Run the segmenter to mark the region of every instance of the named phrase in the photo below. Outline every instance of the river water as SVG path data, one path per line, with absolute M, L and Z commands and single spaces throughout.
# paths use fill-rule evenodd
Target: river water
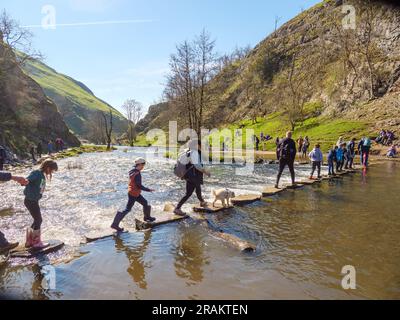
M 154 155 L 154 149 L 138 149 L 132 148 L 105 154 L 85 154 L 79 157 L 59 161 L 60 170 L 49 183 L 42 204 L 44 239 L 59 239 L 66 243 L 65 249 L 42 260 L 13 260 L 0 267 L 0 294 L 22 298 L 47 299 L 385 299 L 400 299 L 400 221 L 399 210 L 400 176 L 399 163 L 390 162 L 372 167 L 366 175 L 358 174 L 293 191 L 288 191 L 259 203 L 207 217 L 224 231 L 257 244 L 257 252 L 249 254 L 241 252 L 211 235 L 202 225 L 190 219 L 183 222 L 159 227 L 152 231 L 124 234 L 118 239 L 107 239 L 81 246 L 83 236 L 94 230 L 107 230 L 116 211 L 124 207 L 127 199 L 127 174 L 135 157 Z M 207 199 L 214 188 L 228 187 L 238 194 L 260 193 L 265 185 L 274 184 L 277 165 L 257 165 L 253 174 L 244 176 L 238 175 L 234 165 L 211 166 L 212 178 L 207 179 L 204 193 Z M 176 179 L 172 171 L 174 161 L 163 159 L 161 150 L 157 159 L 150 160 L 143 175 L 144 184 L 158 191 L 153 194 L 145 194 L 155 211 L 162 210 L 165 202 L 176 203 L 183 194 L 184 184 Z M 23 189 L 15 184 L 1 184 L 0 215 L 0 230 L 11 240 L 22 241 L 24 230 L 32 221 L 23 206 Z M 348 291 L 342 288 L 342 268 L 348 265 L 354 266 L 357 273 L 357 289 Z M 55 288 L 48 290 L 43 275 L 45 265 L 52 265 L 55 276 Z M 142 215 L 140 206 L 136 206 L 124 222 L 125 226 L 134 226 L 134 215 Z M 304 177 L 309 175 L 309 166 L 297 166 L 297 176 Z M 196 201 L 194 196 L 184 209 L 188 210 Z M 69 169 L 72 163 L 82 168 Z M 290 181 L 286 172 L 283 182 Z

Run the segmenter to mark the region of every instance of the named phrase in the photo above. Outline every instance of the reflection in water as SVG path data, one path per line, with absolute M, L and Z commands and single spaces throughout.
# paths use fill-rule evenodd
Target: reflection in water
M 127 271 L 132 278 L 134 282 L 138 284 L 141 289 L 147 289 L 146 274 L 146 268 L 150 268 L 145 263 L 145 254 L 149 245 L 151 241 L 151 231 L 144 231 L 143 234 L 143 241 L 139 243 L 133 247 L 130 245 L 125 245 L 123 240 L 120 238 L 116 238 L 115 246 L 118 251 L 125 252 L 130 264 Z
M 201 233 L 197 232 L 193 232 L 193 227 L 188 228 L 184 226 L 180 228 L 179 239 L 176 244 L 175 250 L 175 263 L 174 263 L 176 275 L 181 278 L 189 281 L 185 282 L 189 285 L 193 285 L 202 282 L 203 278 L 203 266 L 209 262 L 204 254 L 204 251 Z

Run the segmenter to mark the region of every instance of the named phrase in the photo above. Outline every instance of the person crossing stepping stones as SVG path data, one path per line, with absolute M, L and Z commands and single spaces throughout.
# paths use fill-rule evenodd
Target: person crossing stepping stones
M 135 203 L 137 202 L 143 206 L 144 216 L 144 221 L 152 223 L 157 220 L 151 216 L 151 207 L 146 199 L 142 196 L 142 192 L 155 192 L 155 190 L 147 188 L 142 185 L 142 178 L 141 173 L 144 169 L 146 164 L 146 160 L 142 158 L 135 159 L 135 166 L 129 173 L 130 180 L 128 190 L 128 202 L 125 210 L 117 213 L 111 226 L 111 228 L 116 230 L 118 232 L 122 232 L 125 230 L 119 226 L 120 223 L 125 217 L 132 209 Z

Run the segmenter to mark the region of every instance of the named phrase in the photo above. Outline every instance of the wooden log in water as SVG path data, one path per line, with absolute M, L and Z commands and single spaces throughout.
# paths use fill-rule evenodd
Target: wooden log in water
M 286 188 L 284 187 L 280 188 L 270 187 L 265 187 L 262 193 L 264 198 L 265 197 L 273 196 L 282 192 L 286 190 Z
M 255 202 L 257 202 L 261 200 L 261 196 L 259 195 L 240 195 L 242 196 L 238 196 L 232 199 L 231 198 L 231 203 L 236 206 L 242 206 L 254 203 Z
M 212 204 L 208 204 L 206 207 L 202 207 L 198 206 L 193 207 L 193 211 L 199 213 L 216 213 L 218 212 L 230 210 L 234 208 L 235 207 L 231 206 L 225 207 L 220 204 L 216 203 L 214 207 Z
M 252 252 L 256 251 L 256 245 L 248 241 L 243 240 L 234 235 L 222 232 L 219 232 L 211 230 L 210 231 L 211 236 L 212 236 L 230 244 L 231 245 L 236 248 L 243 252 Z
M 23 246 L 21 246 L 11 251 L 10 252 L 10 258 L 22 258 L 29 259 L 33 258 L 37 256 L 50 254 L 56 252 L 60 250 L 64 247 L 64 243 L 60 241 L 56 240 L 52 240 L 43 242 L 48 242 L 50 245 L 47 247 L 43 249 L 28 249 Z

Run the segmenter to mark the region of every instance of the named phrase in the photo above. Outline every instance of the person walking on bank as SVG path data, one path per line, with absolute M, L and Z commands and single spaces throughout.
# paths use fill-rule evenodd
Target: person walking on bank
M 4 164 L 7 158 L 7 155 L 5 150 L 0 144 L 0 170 L 1 172 L 4 168 Z
M 33 163 L 36 163 L 35 152 L 35 148 L 33 145 L 30 149 L 30 153 L 32 158 Z
M 312 171 L 309 179 L 312 180 L 316 169 L 318 170 L 318 179 L 321 179 L 321 168 L 323 161 L 323 156 L 322 152 L 320 148 L 320 144 L 317 144 L 314 149 L 310 152 L 309 157 L 312 162 Z
M 144 220 L 151 223 L 157 220 L 151 216 L 151 207 L 146 199 L 142 196 L 142 192 L 155 192 L 155 190 L 147 188 L 142 185 L 142 178 L 141 173 L 144 169 L 146 164 L 146 160 L 142 158 L 135 159 L 135 167 L 129 172 L 130 180 L 129 184 L 128 201 L 126 208 L 123 212 L 117 212 L 117 213 L 111 226 L 111 228 L 116 230 L 118 232 L 122 232 L 125 230 L 119 226 L 121 222 L 125 217 L 132 209 L 135 203 L 137 202 L 143 206 Z
M 295 186 L 295 175 L 294 164 L 296 156 L 297 150 L 295 141 L 292 138 L 292 131 L 288 131 L 284 139 L 280 141 L 279 148 L 280 153 L 279 156 L 279 170 L 275 187 L 278 189 L 281 176 L 286 166 L 288 166 L 291 175 L 292 185 Z
M 303 143 L 302 150 L 302 158 L 304 158 L 304 160 L 307 156 L 308 150 L 310 146 L 310 143 L 309 138 L 310 137 L 306 136 Z
M 201 187 L 204 183 L 204 174 L 209 177 L 211 176 L 210 172 L 204 168 L 201 160 L 202 158 L 200 147 L 200 142 L 197 140 L 191 140 L 189 143 L 189 149 L 185 154 L 180 157 L 180 162 L 186 165 L 187 171 L 183 179 L 186 180 L 186 193 L 184 197 L 180 200 L 177 206 L 174 211 L 175 215 L 183 216 L 187 215 L 181 209 L 184 204 L 185 204 L 195 191 L 201 207 L 206 207 L 207 205 L 202 196 L 202 192 Z
M 52 141 L 50 140 L 48 143 L 47 147 L 48 151 L 49 156 L 50 155 L 52 154 L 54 150 L 54 146 Z
M 300 157 L 302 157 L 302 153 L 304 141 L 304 140 L 300 135 L 300 137 L 297 141 L 298 147 L 298 151 L 300 155 Z

